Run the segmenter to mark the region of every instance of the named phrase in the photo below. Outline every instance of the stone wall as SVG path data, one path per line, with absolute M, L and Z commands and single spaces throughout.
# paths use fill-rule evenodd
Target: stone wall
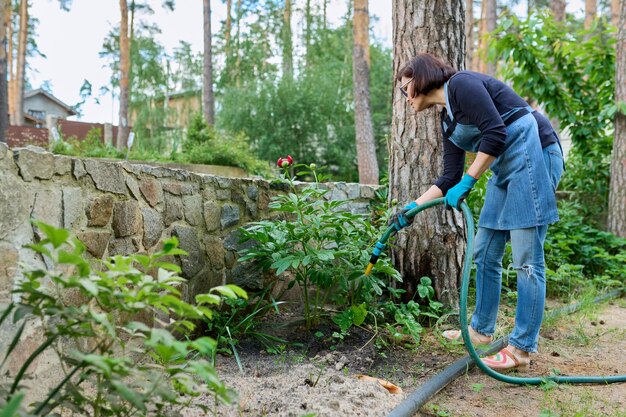
M 250 289 L 258 288 L 260 284 L 258 275 L 236 262 L 238 245 L 237 229 L 247 223 L 272 216 L 268 204 L 272 196 L 285 191 L 285 186 L 260 179 L 229 178 L 193 173 L 183 170 L 120 162 L 73 158 L 55 155 L 36 147 L 9 149 L 0 142 L 0 305 L 6 303 L 19 273 L 18 263 L 39 264 L 44 261 L 22 246 L 35 241 L 37 232 L 30 223 L 30 219 L 38 219 L 55 226 L 69 229 L 86 245 L 88 256 L 99 259 L 118 254 L 151 253 L 159 249 L 162 240 L 175 235 L 183 248 L 190 256 L 175 259 L 189 283 L 189 297 L 223 283 L 234 283 Z M 354 212 L 366 212 L 369 203 L 375 194 L 375 187 L 331 182 L 328 199 L 351 200 L 347 207 Z
M 263 282 L 259 272 L 237 262 L 238 229 L 247 223 L 272 216 L 268 206 L 272 196 L 285 191 L 285 186 L 258 179 L 231 178 L 192 173 L 183 170 L 121 162 L 76 158 L 54 155 L 36 147 L 10 149 L 0 142 L 0 311 L 10 301 L 15 283 L 20 279 L 20 263 L 42 267 L 45 260 L 23 246 L 38 240 L 37 231 L 30 219 L 38 219 L 55 226 L 67 228 L 86 245 L 88 258 L 99 259 L 118 254 L 151 253 L 160 248 L 160 241 L 173 236 L 178 238 L 180 245 L 190 255 L 170 260 L 181 266 L 183 277 L 188 279 L 186 298 L 191 301 L 194 295 L 225 283 L 234 283 L 248 289 L 258 289 Z M 49 348 L 29 366 L 28 401 L 42 398 L 48 389 L 56 385 L 63 376 L 55 353 Z M 331 191 L 326 195 L 331 199 L 352 200 L 347 206 L 352 212 L 366 212 L 370 200 L 375 196 L 375 188 L 356 184 L 335 183 L 327 185 Z M 23 362 L 44 340 L 39 322 L 28 320 L 18 345 L 5 369 L 15 374 Z M 0 328 L 0 358 L 4 355 L 17 329 L 8 319 Z

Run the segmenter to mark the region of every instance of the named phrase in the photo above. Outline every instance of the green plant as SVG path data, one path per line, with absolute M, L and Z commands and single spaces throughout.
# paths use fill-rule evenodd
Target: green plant
M 178 155 L 179 159 L 193 163 L 223 165 L 240 167 L 251 173 L 260 174 L 268 172 L 268 164 L 254 157 L 253 152 L 247 139 L 243 133 L 232 134 L 223 130 L 218 130 L 213 127 L 208 125 L 202 115 L 199 114 L 192 118 L 188 131 L 187 139 L 183 144 L 183 154 Z
M 474 383 L 470 385 L 473 392 L 479 393 L 483 390 L 484 386 L 484 384 L 480 383 Z
M 436 320 L 440 317 L 443 306 L 442 303 L 435 300 L 435 292 L 432 286 L 432 280 L 428 277 L 421 277 L 417 289 L 417 294 L 426 302 L 424 306 L 427 310 L 421 312 L 421 316 L 429 317 Z
M 415 346 L 419 345 L 423 328 L 419 321 L 422 314 L 419 304 L 414 301 L 396 304 L 389 301 L 383 305 L 385 312 L 386 319 L 383 327 L 386 331 L 389 338 L 392 343 L 400 345 Z
M 177 276 L 181 268 L 164 260 L 174 255 L 184 255 L 175 238 L 164 241 L 162 250 L 152 255 L 117 256 L 102 262 L 98 269 L 93 269 L 83 257 L 85 246 L 66 231 L 35 221 L 44 238 L 28 247 L 47 260 L 48 268 L 27 269 L 15 292 L 20 299 L 12 303 L 0 314 L 0 324 L 11 317 L 18 328 L 0 367 L 4 366 L 18 346 L 27 321 L 37 320 L 46 339 L 31 352 L 15 374 L 9 374 L 0 385 L 0 401 L 13 405 L 23 390 L 28 366 L 45 351 L 55 351 L 59 359 L 63 377 L 45 398 L 39 399 L 27 412 L 31 415 L 46 415 L 61 409 L 70 409 L 83 415 L 131 416 L 136 415 L 164 416 L 189 405 L 193 398 L 203 393 L 211 393 L 218 401 L 231 402 L 235 393 L 226 388 L 219 379 L 209 360 L 216 347 L 216 342 L 209 337 L 189 338 L 197 323 L 203 320 L 211 320 L 213 313 L 211 307 L 219 304 L 223 297 L 233 299 L 246 296 L 245 291 L 231 285 L 213 288 L 210 293 L 196 295 L 196 306 L 180 299 L 180 287 L 185 280 Z M 188 336 L 187 340 L 179 340 L 173 335 Z M 159 320 L 164 314 L 168 320 Z
M 615 288 L 623 285 L 626 268 L 626 240 L 594 228 L 581 216 L 580 204 L 575 202 L 561 201 L 559 205 L 559 213 L 561 220 L 555 224 L 550 226 L 545 245 L 548 287 L 549 296 L 575 296 L 591 288 L 602 290 L 609 288 Z
M 105 145 L 102 141 L 102 132 L 100 128 L 91 128 L 84 139 L 80 140 L 73 136 L 66 138 L 62 137 L 58 140 L 52 143 L 50 150 L 54 153 L 72 156 L 89 157 L 118 158 L 123 158 L 126 156 L 124 152 L 119 151 L 115 148 L 109 145 Z
M 275 352 L 278 346 L 285 345 L 288 341 L 259 330 L 257 322 L 269 312 L 273 311 L 278 312 L 278 307 L 286 302 L 277 301 L 269 294 L 273 286 L 268 286 L 258 294 L 251 295 L 257 300 L 254 304 L 250 303 L 249 299 L 239 298 L 226 299 L 220 311 L 214 313 L 213 318 L 207 324 L 207 333 L 213 336 L 217 342 L 217 347 L 214 352 L 214 356 L 219 352 L 229 354 L 233 354 L 241 371 L 243 370 L 236 347 L 241 337 L 251 337 L 260 342 L 268 352 Z M 269 302 L 265 300 L 269 297 Z
M 313 163 L 309 166 L 300 164 L 284 168 L 278 183 L 286 187 L 288 192 L 273 198 L 269 208 L 284 215 L 281 219 L 256 222 L 241 230 L 243 241 L 256 241 L 256 245 L 241 251 L 239 261 L 256 260 L 260 268 L 274 271 L 277 278 L 288 280 L 290 289 L 297 283 L 302 291 L 304 303 L 304 316 L 307 329 L 319 321 L 323 306 L 329 301 L 344 307 L 358 306 L 364 302 L 369 306 L 387 290 L 389 280 L 400 281 L 400 275 L 391 265 L 388 258 L 382 256 L 372 274 L 365 276 L 364 271 L 369 261 L 368 250 L 383 231 L 371 225 L 364 215 L 354 214 L 341 208 L 347 201 L 327 201 L 326 196 L 329 191 L 321 182 L 324 178 Z M 296 183 L 290 173 L 290 169 L 299 170 L 296 176 L 312 176 L 316 182 L 304 185 Z

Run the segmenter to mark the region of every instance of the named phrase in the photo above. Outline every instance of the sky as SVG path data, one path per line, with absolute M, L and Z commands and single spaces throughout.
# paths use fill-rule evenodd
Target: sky
M 30 58 L 28 62 L 31 69 L 27 75 L 33 87 L 38 88 L 45 83 L 49 84 L 54 95 L 69 106 L 81 101 L 79 93 L 85 79 L 91 83 L 94 96 L 98 96 L 101 87 L 110 85 L 111 71 L 106 65 L 106 61 L 99 56 L 105 38 L 110 30 L 120 22 L 119 2 L 112 0 L 73 0 L 70 11 L 61 11 L 57 0 L 31 0 L 30 14 L 40 20 L 36 32 L 36 39 L 39 49 L 46 57 Z M 143 18 L 157 24 L 163 32 L 157 38 L 170 54 L 181 40 L 191 43 L 193 51 L 201 52 L 203 48 L 202 0 L 177 0 L 175 11 L 168 11 L 161 7 L 162 0 L 148 0 L 156 14 Z M 109 95 L 98 97 L 99 105 L 92 97 L 82 106 L 83 116 L 79 120 L 101 123 L 110 122 L 117 125 L 118 115 L 117 101 Z M 373 35 L 386 45 L 391 46 L 392 32 L 391 0 L 369 0 L 370 15 L 378 17 L 372 21 Z M 212 0 L 212 30 L 216 33 L 226 13 L 226 7 L 221 0 Z M 336 23 L 346 12 L 346 0 L 331 0 L 329 6 L 329 20 Z M 568 12 L 579 12 L 583 6 L 582 0 L 568 1 Z M 525 13 L 525 1 L 521 1 L 515 12 L 521 15 Z
M 79 93 L 85 79 L 91 83 L 93 95 L 99 95 L 100 87 L 110 85 L 111 71 L 106 65 L 106 61 L 99 57 L 103 42 L 110 30 L 120 22 L 119 2 L 112 0 L 74 0 L 69 12 L 61 11 L 57 0 L 31 0 L 30 14 L 40 20 L 36 31 L 39 50 L 47 57 L 30 58 L 28 63 L 32 70 L 26 75 L 34 88 L 39 88 L 45 81 L 49 84 L 54 95 L 69 106 L 81 101 Z M 161 8 L 161 0 L 148 0 L 156 14 L 143 18 L 157 24 L 163 32 L 157 38 L 170 54 L 181 40 L 189 42 L 193 50 L 199 52 L 203 50 L 202 0 L 177 0 L 174 12 Z M 80 120 L 100 123 L 111 122 L 117 125 L 118 115 L 117 102 L 108 95 L 99 97 L 100 105 L 91 97 L 82 107 L 83 115 Z M 386 0 L 372 0 L 370 4 L 370 14 L 380 17 L 373 27 L 375 36 L 386 44 L 391 45 L 391 2 Z M 212 31 L 216 33 L 226 13 L 226 6 L 220 1 L 212 0 Z M 341 0 L 331 0 L 328 12 L 331 23 L 345 14 L 347 1 Z

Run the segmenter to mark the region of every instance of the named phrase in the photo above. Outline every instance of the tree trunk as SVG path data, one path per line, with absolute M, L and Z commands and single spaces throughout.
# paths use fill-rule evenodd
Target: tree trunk
M 128 8 L 126 0 L 120 0 L 120 9 L 121 15 L 119 40 L 120 50 L 120 80 L 119 123 L 116 148 L 122 150 L 126 148 L 129 131 L 128 120 L 130 88 L 130 42 L 128 28 Z
M 584 29 L 590 29 L 596 17 L 597 13 L 597 0 L 585 0 L 585 12 Z
M 482 65 L 481 52 L 482 44 L 482 40 L 485 33 L 484 14 L 485 16 L 485 1 L 481 0 L 481 10 L 480 17 L 476 23 L 477 27 L 477 33 L 476 48 L 472 52 L 472 61 L 468 64 L 471 70 L 477 71 L 479 72 L 483 70 Z
M 204 68 L 203 91 L 203 109 L 206 122 L 210 125 L 214 125 L 214 106 L 213 83 L 212 52 L 211 24 L 210 20 L 211 16 L 210 0 L 203 0 L 204 30 Z
M 227 0 L 226 5 L 227 3 L 227 13 L 225 23 L 225 46 L 226 56 L 229 56 L 231 38 L 232 18 L 231 16 L 232 12 L 232 0 Z
M 461 276 L 466 234 L 461 213 L 455 210 L 448 211 L 439 206 L 420 213 L 415 219 L 413 226 L 398 234 L 395 248 L 392 252 L 392 260 L 403 276 L 408 300 L 414 295 L 420 278 L 426 276 L 432 278 L 438 299 L 451 306 L 456 306 L 458 301 L 458 283 Z M 406 102 L 398 90 L 394 87 L 392 131 L 390 145 L 389 176 L 390 189 L 388 198 L 397 199 L 402 205 L 416 198 L 429 188 L 443 170 L 443 154 L 440 124 L 435 109 L 416 113 Z M 464 2 L 453 0 L 424 0 L 417 2 L 406 0 L 393 0 L 394 75 L 398 73 L 403 65 L 419 52 L 429 52 L 439 56 L 456 68 L 463 69 L 465 40 L 464 29 Z
M 480 52 L 481 56 L 480 63 L 480 67 L 479 71 L 494 76 L 496 71 L 495 63 L 489 62 L 487 57 L 488 53 L 489 44 L 487 36 L 491 34 L 496 29 L 497 19 L 497 11 L 496 0 L 483 0 L 481 11 L 482 13 L 481 19 L 482 31 L 480 39 Z
M 10 123 L 13 123 L 13 118 L 15 103 L 15 77 L 14 44 L 14 33 L 12 21 L 13 8 L 13 4 L 12 0 L 4 0 L 8 2 L 8 8 L 6 9 L 7 33 L 7 70 L 8 82 L 7 80 L 8 88 L 8 102 Z
M 363 184 L 378 184 L 379 176 L 379 171 L 376 154 L 371 114 L 369 81 L 370 83 L 369 23 L 368 0 L 354 0 L 353 37 L 354 41 L 353 52 L 353 92 L 355 104 L 355 118 L 356 144 L 359 182 Z
M 622 112 L 617 112 L 615 116 L 615 134 L 614 138 L 609 197 L 608 230 L 620 237 L 626 238 L 626 115 Z M 626 0 L 620 0 L 620 17 L 619 21 L 616 48 L 616 60 L 615 99 L 617 103 L 621 102 L 626 104 Z
M 466 47 L 466 52 L 465 61 L 470 67 L 469 69 L 475 69 L 470 66 L 472 65 L 474 50 L 474 25 L 473 4 L 473 0 L 466 0 L 465 25 Z
M 26 54 L 28 35 L 29 16 L 28 13 L 28 0 L 21 0 L 19 8 L 19 23 L 18 46 L 17 61 L 16 74 L 14 86 L 14 102 L 12 124 L 19 126 L 24 125 L 23 100 L 24 96 L 25 80 Z
M 291 6 L 291 0 L 285 0 L 283 15 L 283 31 L 282 35 L 283 45 L 283 59 L 282 63 L 283 77 L 292 78 L 293 74 L 293 50 L 291 20 L 292 13 Z
M 322 26 L 324 30 L 327 29 L 327 12 L 328 0 L 323 0 L 323 24 Z
M 611 3 L 611 21 L 613 26 L 618 27 L 620 16 L 620 0 L 612 0 Z
M 551 10 L 554 20 L 558 22 L 563 22 L 565 19 L 566 4 L 566 0 L 552 0 L 551 5 Z
M 237 47 L 236 53 L 237 53 L 235 65 L 235 85 L 240 88 L 241 82 L 240 66 L 241 64 L 241 50 L 240 46 L 241 36 L 241 30 L 242 8 L 242 0 L 237 0 L 236 13 L 236 49 Z
M 11 23 L 8 19 L 7 9 L 10 10 L 11 4 L 11 0 L 0 0 L 0 142 L 6 142 L 5 133 L 9 123 L 8 116 L 9 109 L 8 106 L 8 100 L 9 96 L 8 91 L 8 77 L 7 54 L 7 26 Z
M 308 66 L 311 43 L 312 33 L 312 25 L 311 0 L 306 0 L 305 7 L 305 31 L 304 35 L 305 39 L 305 66 Z

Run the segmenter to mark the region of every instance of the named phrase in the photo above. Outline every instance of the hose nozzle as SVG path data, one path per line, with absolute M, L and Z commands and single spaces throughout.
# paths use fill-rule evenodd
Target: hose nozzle
M 365 275 L 369 275 L 373 267 L 376 263 L 377 262 L 379 257 L 382 253 L 386 246 L 385 244 L 379 241 L 375 244 L 375 245 L 370 258 L 369 263 L 365 271 Z

